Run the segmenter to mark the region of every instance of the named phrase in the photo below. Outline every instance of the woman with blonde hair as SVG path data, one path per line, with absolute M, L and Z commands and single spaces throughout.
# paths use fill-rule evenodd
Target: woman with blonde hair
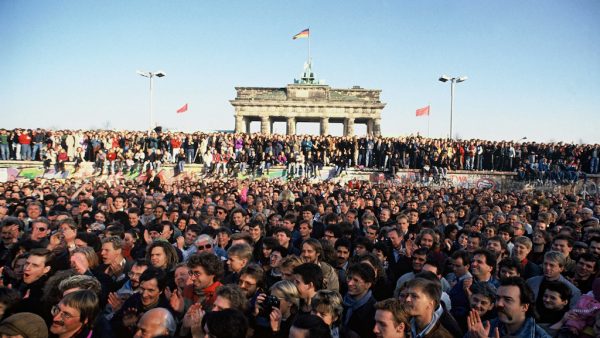
M 343 312 L 343 301 L 342 297 L 338 292 L 330 290 L 319 290 L 311 301 L 312 314 L 321 318 L 330 328 L 332 338 L 357 338 L 359 337 L 357 333 L 341 325 L 340 326 Z
M 254 337 L 288 337 L 290 329 L 296 317 L 300 303 L 300 295 L 296 286 L 292 281 L 283 280 L 274 284 L 269 290 L 270 296 L 262 293 L 257 297 L 254 314 L 255 314 L 256 326 Z

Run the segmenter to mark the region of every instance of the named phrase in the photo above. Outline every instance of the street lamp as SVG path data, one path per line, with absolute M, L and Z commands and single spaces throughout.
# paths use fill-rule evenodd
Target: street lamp
M 163 77 L 166 75 L 163 71 L 151 72 L 147 72 L 139 71 L 139 70 L 135 72 L 140 75 L 149 78 L 150 82 L 150 126 L 149 130 L 151 131 L 153 128 L 153 98 L 152 100 L 153 95 L 153 91 L 152 78 L 155 77 Z
M 458 83 L 466 81 L 469 78 L 465 76 L 457 77 L 450 77 L 446 75 L 442 75 L 439 79 L 439 81 L 444 82 L 451 81 L 451 97 L 450 118 L 450 139 L 452 139 L 453 119 L 454 94 L 454 89 L 455 83 Z

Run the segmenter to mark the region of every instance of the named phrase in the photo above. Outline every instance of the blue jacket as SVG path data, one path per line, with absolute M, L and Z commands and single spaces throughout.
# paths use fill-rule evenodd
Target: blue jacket
M 551 338 L 551 336 L 539 326 L 538 326 L 533 318 L 528 317 L 521 328 L 510 336 L 516 337 L 527 338 Z M 490 330 L 489 337 L 494 337 L 495 328 L 498 327 L 500 332 L 500 337 L 508 336 L 509 334 L 506 330 L 505 325 L 498 320 L 499 319 L 495 319 L 490 321 Z

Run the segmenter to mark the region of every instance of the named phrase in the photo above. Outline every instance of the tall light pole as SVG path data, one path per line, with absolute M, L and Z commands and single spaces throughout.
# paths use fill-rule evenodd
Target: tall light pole
M 140 70 L 136 71 L 139 75 L 149 78 L 150 82 L 150 111 L 149 121 L 150 123 L 149 130 L 150 132 L 153 128 L 153 86 L 152 81 L 153 77 L 163 77 L 166 75 L 163 71 L 151 72 L 147 72 L 139 71 Z
M 452 139 L 453 123 L 453 116 L 454 96 L 454 91 L 455 83 L 458 83 L 466 81 L 469 78 L 465 76 L 457 77 L 450 77 L 446 75 L 442 75 L 439 79 L 439 81 L 444 82 L 451 81 L 451 97 L 450 118 L 450 133 L 449 138 Z

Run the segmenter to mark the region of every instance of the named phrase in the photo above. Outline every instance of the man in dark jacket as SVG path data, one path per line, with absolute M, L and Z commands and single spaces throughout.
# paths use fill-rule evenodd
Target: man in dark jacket
M 374 317 L 376 311 L 374 306 L 376 301 L 371 292 L 370 289 L 375 281 L 375 271 L 368 263 L 359 263 L 349 267 L 347 271 L 347 279 L 348 291 L 343 300 L 344 311 L 343 312 L 343 325 L 349 329 L 355 332 L 361 337 L 375 337 L 373 330 L 375 323 Z
M 135 332 L 135 327 L 138 321 L 145 312 L 158 307 L 168 309 L 176 319 L 179 314 L 171 307 L 169 299 L 165 296 L 164 292 L 167 285 L 167 275 L 163 270 L 152 267 L 147 268 L 140 277 L 140 292 L 134 294 L 126 300 L 119 311 L 117 311 L 111 321 L 111 325 L 113 328 L 113 333 L 115 337 L 132 337 Z
M 18 305 L 14 312 L 22 312 L 26 311 L 35 313 L 44 317 L 45 314 L 43 313 L 44 307 L 40 306 L 40 300 L 43 295 L 43 289 L 52 271 L 51 267 L 53 262 L 54 255 L 50 250 L 39 248 L 31 250 L 24 267 L 23 282 L 20 288 L 22 299 Z

